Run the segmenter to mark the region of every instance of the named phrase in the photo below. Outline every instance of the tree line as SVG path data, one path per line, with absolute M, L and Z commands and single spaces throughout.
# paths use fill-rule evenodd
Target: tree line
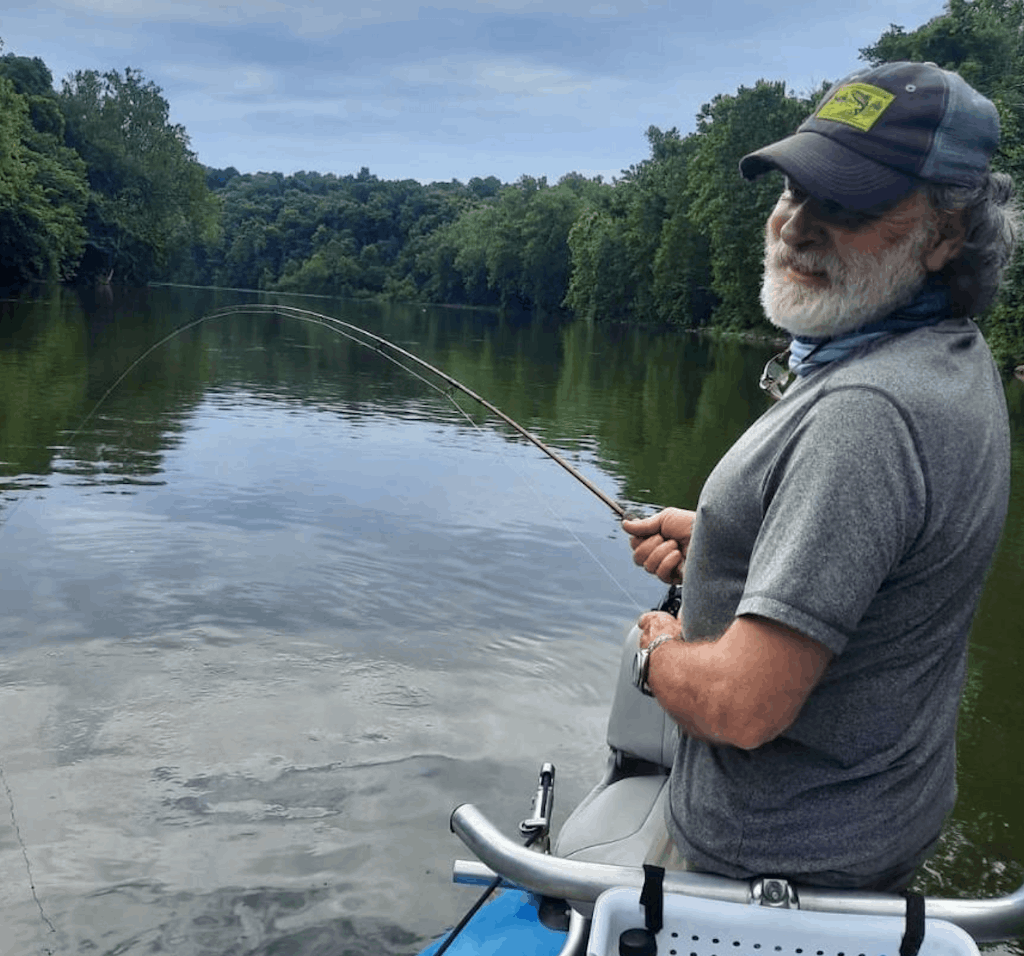
M 41 59 L 6 54 L 0 58 L 0 284 L 8 287 L 31 281 L 105 278 L 136 284 L 172 273 L 176 263 L 174 251 L 217 240 L 220 206 L 206 185 L 204 170 L 191 150 L 184 127 L 169 123 L 169 107 L 158 87 L 131 68 L 121 72 L 78 71 L 63 80 L 60 91 L 54 91 L 52 73 Z
M 648 128 L 649 155 L 610 182 L 571 173 L 553 183 L 526 175 L 507 185 L 492 177 L 430 183 L 380 180 L 365 167 L 353 176 L 314 172 L 246 174 L 201 166 L 182 127 L 168 122 L 169 108 L 159 89 L 136 70 L 73 73 L 56 92 L 44 62 L 8 54 L 0 58 L 0 284 L 42 279 L 141 282 L 161 280 L 253 289 L 570 312 L 590 320 L 768 331 L 758 300 L 764 223 L 780 188 L 777 174 L 746 184 L 737 172 L 740 156 L 793 131 L 827 87 L 795 95 L 781 82 L 762 80 L 703 105 L 693 133 Z M 894 24 L 859 56 L 870 65 L 901 59 L 929 60 L 956 71 L 996 103 L 1002 122 L 1002 144 L 993 164 L 1024 186 L 1024 0 L 949 0 L 943 13 L 911 33 Z M 981 320 L 1004 363 L 1024 359 L 1024 257 L 1016 257 L 1004 295 Z

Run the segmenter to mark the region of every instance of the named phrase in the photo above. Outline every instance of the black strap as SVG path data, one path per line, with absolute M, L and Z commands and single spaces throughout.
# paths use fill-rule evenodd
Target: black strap
M 663 926 L 663 884 L 665 869 L 659 866 L 648 864 L 643 865 L 645 877 L 644 883 L 640 896 L 640 903 L 645 909 L 645 924 L 647 929 L 655 935 L 660 932 Z
M 899 952 L 900 956 L 917 956 L 925 935 L 925 903 L 924 898 L 921 894 L 906 891 L 902 894 L 906 897 L 906 925 Z

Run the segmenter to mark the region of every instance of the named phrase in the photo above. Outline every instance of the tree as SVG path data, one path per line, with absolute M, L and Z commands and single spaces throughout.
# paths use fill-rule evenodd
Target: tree
M 691 196 L 687 193 L 688 168 L 700 141 L 696 133 L 681 138 L 676 127 L 665 131 L 651 125 L 646 132 L 651 156 L 624 171 L 613 187 L 592 184 L 586 194 L 588 201 L 569 234 L 572 268 L 566 303 L 577 313 L 590 318 L 678 324 L 690 326 L 705 324 L 718 300 L 711 290 L 710 243 L 691 218 Z
M 240 175 L 239 171 L 234 166 L 230 166 L 224 169 L 217 169 L 210 167 L 205 167 L 206 181 L 207 187 L 212 191 L 225 187 L 231 180 Z
M 861 49 L 859 54 L 873 66 L 900 60 L 930 61 L 946 69 L 955 70 L 971 85 L 990 96 L 1009 91 L 1021 73 L 1021 28 L 1024 23 L 1024 2 L 1019 0 L 948 0 L 944 14 L 934 18 L 909 35 L 902 27 L 893 23 L 874 45 Z
M 709 243 L 713 292 L 722 300 L 715 314 L 718 323 L 735 328 L 748 328 L 764 323 L 758 300 L 762 271 L 764 224 L 780 192 L 777 175 L 770 174 L 751 184 L 742 180 L 737 172 L 739 160 L 747 153 L 790 134 L 809 111 L 811 104 L 787 95 L 784 83 L 759 80 L 753 88 L 740 87 L 735 96 L 719 95 L 703 106 L 698 116 L 697 144 L 688 165 L 685 190 L 689 203 L 688 218 Z
M 44 62 L 38 57 L 30 58 L 17 56 L 13 54 L 5 54 L 0 60 L 0 74 L 6 77 L 13 85 L 18 94 L 28 96 L 53 97 L 52 74 Z
M 949 0 L 944 13 L 910 33 L 893 23 L 874 45 L 861 49 L 861 57 L 873 65 L 900 60 L 930 61 L 956 72 L 994 102 L 999 113 L 1001 129 L 1000 146 L 992 160 L 992 168 L 1012 175 L 1019 194 L 1024 184 L 1024 0 Z M 1008 368 L 1024 360 L 1024 321 L 1021 309 L 1024 304 L 1024 253 L 1020 249 L 1011 265 L 999 299 L 986 315 L 978 317 L 1001 364 Z
M 469 180 L 468 187 L 469 192 L 478 198 L 482 199 L 496 197 L 502 188 L 502 182 L 493 176 L 488 176 L 485 180 L 478 177 L 474 177 Z
M 169 107 L 159 88 L 130 67 L 123 72 L 79 71 L 63 81 L 60 102 L 67 126 L 66 141 L 85 159 L 91 193 L 86 218 L 89 251 L 83 261 L 83 271 L 141 283 L 161 273 L 168 261 L 170 251 L 210 238 L 216 229 L 217 206 L 205 184 L 205 171 L 191 151 L 184 127 L 169 122 Z
M 698 243 L 690 243 L 694 254 L 705 253 L 698 259 L 678 258 L 684 247 L 679 241 L 683 235 L 698 235 L 689 215 L 690 200 L 686 190 L 687 172 L 698 139 L 694 134 L 682 139 L 675 127 L 664 132 L 654 125 L 645 131 L 651 153 L 650 158 L 624 173 L 622 182 L 631 186 L 624 231 L 626 254 L 630 263 L 630 275 L 635 288 L 634 314 L 648 320 L 686 324 L 692 324 L 689 289 L 693 275 L 705 276 L 708 271 L 706 249 L 698 248 Z
M 503 187 L 497 197 L 478 198 L 469 190 L 442 203 L 434 194 L 435 212 L 430 231 L 418 231 L 414 238 L 416 254 L 412 269 L 418 287 L 433 301 L 467 302 L 479 305 L 512 305 L 556 311 L 562 307 L 569 281 L 568 235 L 582 207 L 581 192 L 587 191 L 583 178 L 574 175 L 552 188 L 544 178 L 521 177 L 514 185 Z
M 275 284 L 282 291 L 290 291 L 339 296 L 352 296 L 359 288 L 362 271 L 355 255 L 355 243 L 351 237 L 334 234 L 321 225 L 313 239 L 315 252 L 294 271 L 287 273 Z
M 45 95 L 20 95 L 12 82 L 3 75 L 12 64 L 6 56 L 0 63 L 0 282 L 8 285 L 33 280 L 64 279 L 72 276 L 83 246 L 84 232 L 81 223 L 87 196 L 84 165 L 72 151 L 65 148 L 53 132 L 36 129 L 32 124 L 30 99 L 45 100 Z M 39 105 L 38 115 L 45 116 L 45 110 Z
M 572 266 L 569 283 L 564 302 L 577 315 L 592 320 L 604 318 L 625 318 L 634 306 L 635 284 L 631 279 L 623 235 L 623 220 L 614 216 L 607 208 L 590 205 L 578 216 L 569 233 L 568 238 Z

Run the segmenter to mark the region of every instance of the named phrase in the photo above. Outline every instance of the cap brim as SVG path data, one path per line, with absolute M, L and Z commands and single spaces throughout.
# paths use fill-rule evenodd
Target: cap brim
M 802 131 L 745 156 L 740 160 L 740 172 L 745 179 L 752 180 L 775 168 L 790 177 L 815 198 L 836 203 L 847 209 L 859 211 L 896 202 L 915 189 L 918 180 L 871 160 L 823 135 L 812 131 Z

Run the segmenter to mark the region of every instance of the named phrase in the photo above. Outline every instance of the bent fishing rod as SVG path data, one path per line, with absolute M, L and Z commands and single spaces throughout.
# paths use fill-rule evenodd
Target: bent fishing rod
M 283 305 L 252 304 L 226 307 L 204 316 L 176 330 L 156 344 L 123 373 L 123 378 L 152 351 L 179 332 L 210 319 L 241 314 L 272 314 L 295 318 L 325 327 L 349 340 L 368 348 L 447 397 L 465 415 L 465 411 L 451 398 L 451 394 L 400 361 L 396 356 L 400 356 L 434 375 L 473 399 L 551 458 L 609 507 L 619 519 L 632 519 L 638 517 L 636 512 L 628 511 L 618 502 L 609 496 L 546 444 L 489 401 L 470 388 L 425 360 L 385 338 L 346 321 L 309 310 Z M 654 609 L 676 615 L 681 605 L 681 593 L 679 582 L 672 582 L 661 602 Z M 109 389 L 115 389 L 120 380 Z
M 276 314 L 300 319 L 329 328 L 351 340 L 375 351 L 407 371 L 412 371 L 396 359 L 396 355 L 431 373 L 476 401 L 551 458 L 595 495 L 621 519 L 630 516 L 624 507 L 606 494 L 556 452 L 497 407 L 470 388 L 423 359 L 380 336 L 340 319 L 292 306 L 253 304 L 225 307 L 204 316 L 191 325 L 210 319 L 239 314 Z
M 298 307 L 255 303 L 246 305 L 227 306 L 179 326 L 159 339 L 134 360 L 108 388 L 81 422 L 69 439 L 69 445 L 92 419 L 106 400 L 119 386 L 148 356 L 178 335 L 209 320 L 235 315 L 275 315 L 296 319 L 325 328 L 373 351 L 444 396 L 472 423 L 467 413 L 454 400 L 451 393 L 453 388 L 470 397 L 557 463 L 613 511 L 620 520 L 637 517 L 598 487 L 546 444 L 481 395 L 430 363 L 381 336 L 341 319 Z M 666 597 L 658 609 L 675 613 L 679 605 L 677 584 L 672 584 Z M 402 361 L 408 362 L 438 378 L 450 387 L 446 390 Z M 22 503 L 20 498 L 11 513 Z
M 276 315 L 293 318 L 324 327 L 356 343 L 372 350 L 448 398 L 468 418 L 465 412 L 451 397 L 451 389 L 457 389 L 477 402 L 552 459 L 596 496 L 621 519 L 633 517 L 623 506 L 604 492 L 551 448 L 490 402 L 437 367 L 385 338 L 346 321 L 309 310 L 286 305 L 250 304 L 224 307 L 179 326 L 159 339 L 133 361 L 106 390 L 70 436 L 69 445 L 82 432 L 108 398 L 132 372 L 151 354 L 178 335 L 211 319 L 244 314 Z M 409 361 L 439 378 L 450 386 L 448 392 L 404 363 L 399 358 Z M 18 500 L 8 516 L 16 510 L 22 499 Z

